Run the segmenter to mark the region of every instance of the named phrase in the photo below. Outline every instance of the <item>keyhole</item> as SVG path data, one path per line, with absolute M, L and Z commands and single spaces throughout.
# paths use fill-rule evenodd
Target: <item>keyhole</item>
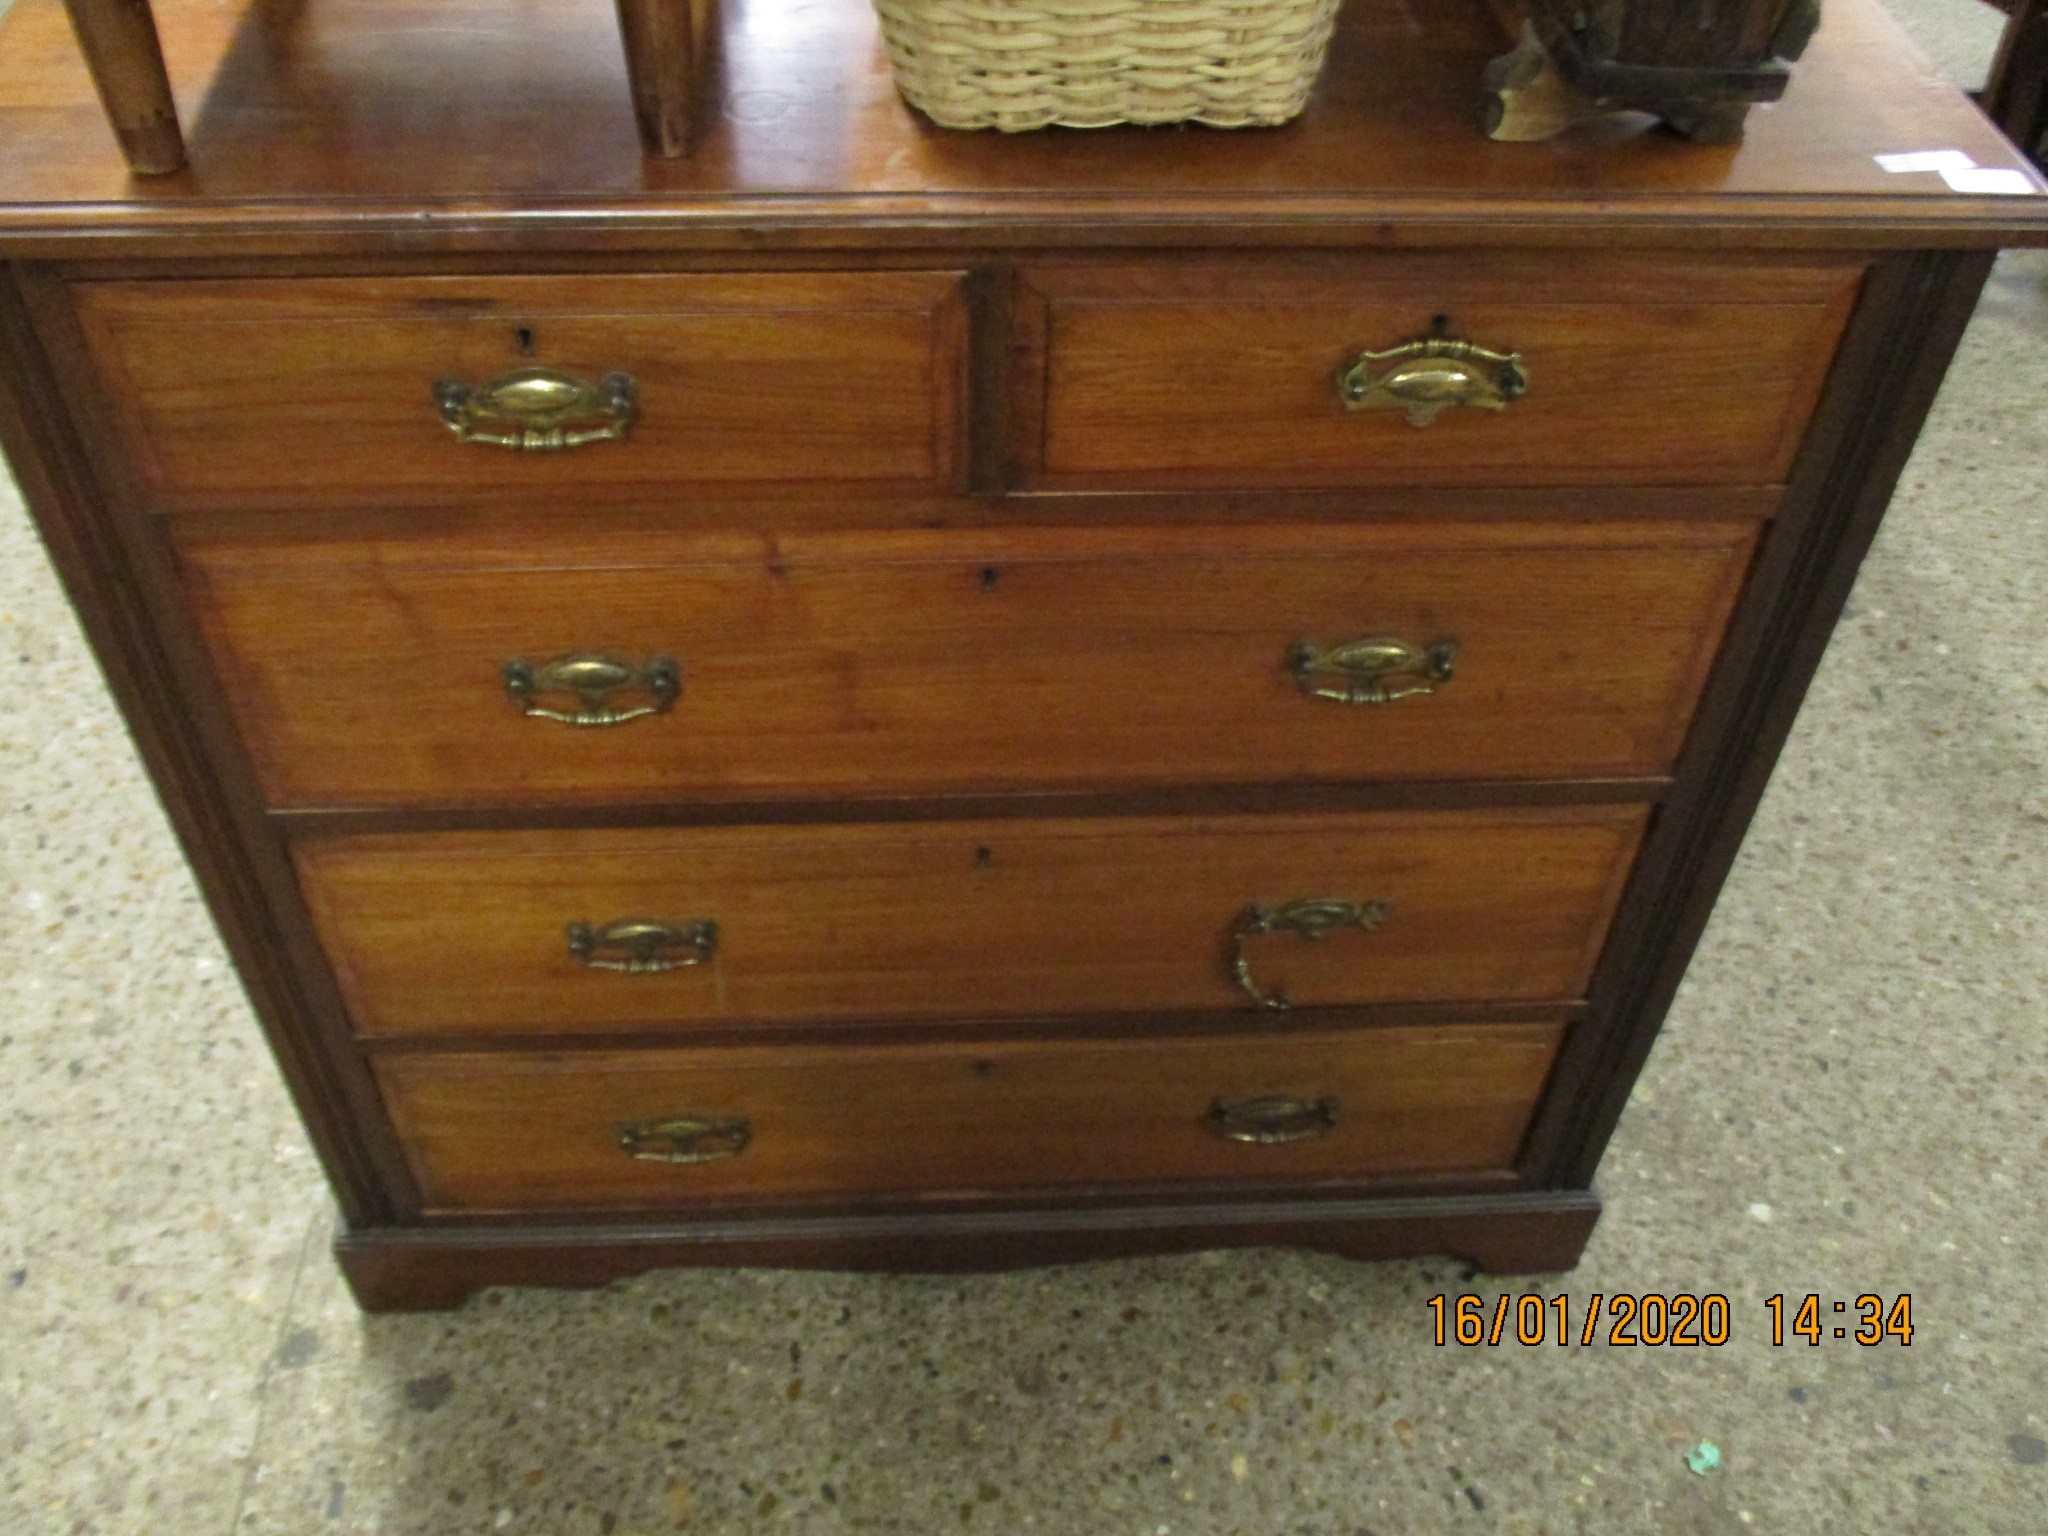
M 981 569 L 979 576 L 980 584 L 982 591 L 990 591 L 994 589 L 999 581 L 1000 573 L 997 567 L 989 566 Z
M 975 868 L 986 868 L 990 866 L 993 858 L 992 851 L 989 847 L 983 846 L 975 850 L 974 858 Z
M 521 355 L 532 356 L 535 350 L 535 337 L 531 328 L 524 326 L 518 326 L 515 331 L 515 341 L 517 349 Z

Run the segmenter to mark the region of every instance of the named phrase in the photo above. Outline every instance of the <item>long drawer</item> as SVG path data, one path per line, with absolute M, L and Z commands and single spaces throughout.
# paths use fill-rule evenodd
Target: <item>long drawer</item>
M 956 485 L 962 461 L 965 330 L 958 272 L 825 273 L 360 278 L 78 283 L 72 292 L 103 386 L 143 488 L 159 508 L 450 503 L 495 507 L 524 496 L 573 514 L 632 494 L 671 504 L 677 488 L 762 483 L 934 489 Z
M 742 1022 L 992 1018 L 1201 1009 L 1261 1010 L 1260 996 L 1308 1007 L 1403 1001 L 1569 1000 L 1580 996 L 1648 813 L 1640 806 L 1299 816 L 368 835 L 304 839 L 297 848 L 302 883 L 362 1035 L 376 1037 L 612 1031 Z
M 1671 766 L 1749 560 L 1752 524 L 1673 522 L 786 534 L 583 533 L 576 542 L 534 535 L 193 542 L 182 554 L 188 587 L 268 800 L 278 806 L 603 802 L 700 796 L 834 796 L 1207 783 L 1656 776 Z
M 787 1048 L 706 1048 L 537 1053 L 401 1053 L 379 1057 L 376 1072 L 429 1212 L 671 1207 L 724 1198 L 914 1194 L 923 1198 L 1140 1184 L 1349 1182 L 1396 1175 L 1507 1174 L 1547 1076 L 1563 1026 L 1541 1023 L 1184 1038 Z
M 1784 479 L 1860 281 L 1860 264 L 1751 257 L 1586 255 L 1571 260 L 1492 252 L 1392 254 L 1317 260 L 1048 264 L 1024 273 L 1015 382 L 1013 453 L 1025 482 L 1045 488 L 1769 484 Z

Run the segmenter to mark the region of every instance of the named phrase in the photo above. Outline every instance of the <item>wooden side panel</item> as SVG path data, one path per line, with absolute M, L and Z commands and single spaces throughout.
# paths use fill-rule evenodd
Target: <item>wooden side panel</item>
M 1753 526 L 1664 522 L 968 533 L 593 536 L 588 558 L 564 557 L 554 540 L 214 541 L 184 550 L 189 587 L 271 804 L 282 807 L 454 804 L 597 804 L 707 796 L 833 796 L 1215 783 L 1657 776 L 1670 764 L 1748 562 Z M 523 717 L 507 699 L 501 664 L 590 651 L 675 660 L 682 694 L 671 712 L 600 730 Z M 1286 666 L 1291 646 L 1379 636 L 1458 644 L 1455 676 L 1434 693 L 1366 707 L 1306 697 Z
M 852 1196 L 915 1192 L 929 1196 L 1136 1184 L 1352 1181 L 1387 1175 L 1509 1170 L 1563 1029 L 1545 1023 L 1198 1039 L 524 1054 L 387 1055 L 376 1068 L 431 1211 L 541 1211 L 566 1208 L 670 1208 L 732 1197 Z M 621 1149 L 621 1129 L 687 1117 L 746 1121 L 749 1139 L 738 1155 L 684 1166 L 638 1159 Z M 1204 1123 L 1211 1106 L 1270 1096 L 1329 1102 L 1332 1129 L 1276 1146 L 1227 1140 Z
M 1247 941 L 1257 981 L 1305 1006 L 1402 1001 L 1571 1000 L 1584 985 L 1647 815 L 1643 807 L 1252 817 L 377 835 L 301 841 L 300 876 L 362 1033 L 370 1037 L 609 1030 L 756 1021 L 1003 1017 L 1253 1007 L 1230 978 L 1231 930 L 1246 906 L 1323 897 L 1392 905 L 1377 931 L 1342 930 L 1312 942 L 1282 933 Z M 589 968 L 571 955 L 565 927 L 624 919 L 718 924 L 709 962 L 648 975 Z
M 606 492 L 748 482 L 953 487 L 962 469 L 965 328 L 957 272 L 520 276 L 78 283 L 72 291 L 101 379 L 148 492 L 163 509 L 428 502 L 490 505 L 505 497 L 547 501 L 575 513 Z M 537 364 L 595 381 L 616 372 L 634 381 L 639 412 L 626 439 L 542 453 L 458 441 L 438 413 L 435 385 L 453 379 L 475 390 L 508 371 Z
M 1601 260 L 1570 264 L 1467 255 L 1387 256 L 1347 264 L 1052 267 L 1030 270 L 1022 317 L 1018 458 L 1031 482 L 1049 488 L 1094 485 L 1297 487 L 1344 485 L 1769 484 L 1784 478 L 1861 276 L 1858 266 Z M 1389 350 L 1427 335 L 1438 316 L 1450 336 L 1520 359 L 1528 392 L 1501 411 L 1451 407 L 1420 428 L 1398 409 L 1347 410 L 1335 380 L 1363 352 Z

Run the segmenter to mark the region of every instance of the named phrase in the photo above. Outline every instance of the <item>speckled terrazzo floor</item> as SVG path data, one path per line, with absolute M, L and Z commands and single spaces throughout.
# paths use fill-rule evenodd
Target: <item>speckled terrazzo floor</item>
M 1722 1350 L 1433 1348 L 1423 1298 L 1465 1284 L 1453 1267 L 1246 1253 L 953 1281 L 721 1272 L 660 1276 L 589 1296 L 499 1292 L 451 1316 L 363 1320 L 324 1254 L 330 1216 L 310 1156 L 197 899 L 12 494 L 0 489 L 0 667 L 11 678 L 0 747 L 0 1533 L 42 1534 L 591 1533 L 974 1530 L 1323 1536 L 1411 1533 L 2014 1533 L 2048 1531 L 2048 1229 L 2037 1193 L 2048 1155 L 2048 863 L 2048 253 L 2002 262 L 1601 1180 L 1610 1205 L 1583 1267 L 1545 1292 L 1722 1291 L 1733 1299 L 1734 1340 Z M 1912 1347 L 1769 1346 L 1762 1296 L 1912 1292 Z M 1980 71 L 1997 19 L 1981 6 L 1922 3 L 1911 19 L 1960 79 Z M 1703 1439 L 1725 1459 L 1700 1475 L 1682 1457 Z

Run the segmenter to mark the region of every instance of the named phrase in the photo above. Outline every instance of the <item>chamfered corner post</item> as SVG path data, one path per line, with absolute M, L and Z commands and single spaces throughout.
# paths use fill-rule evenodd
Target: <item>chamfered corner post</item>
M 710 49 L 714 0 L 616 0 L 635 116 L 644 148 L 651 155 L 672 159 L 688 153 L 699 81 Z
M 105 113 L 132 171 L 143 176 L 173 173 L 186 165 L 186 155 L 150 0 L 63 0 Z

